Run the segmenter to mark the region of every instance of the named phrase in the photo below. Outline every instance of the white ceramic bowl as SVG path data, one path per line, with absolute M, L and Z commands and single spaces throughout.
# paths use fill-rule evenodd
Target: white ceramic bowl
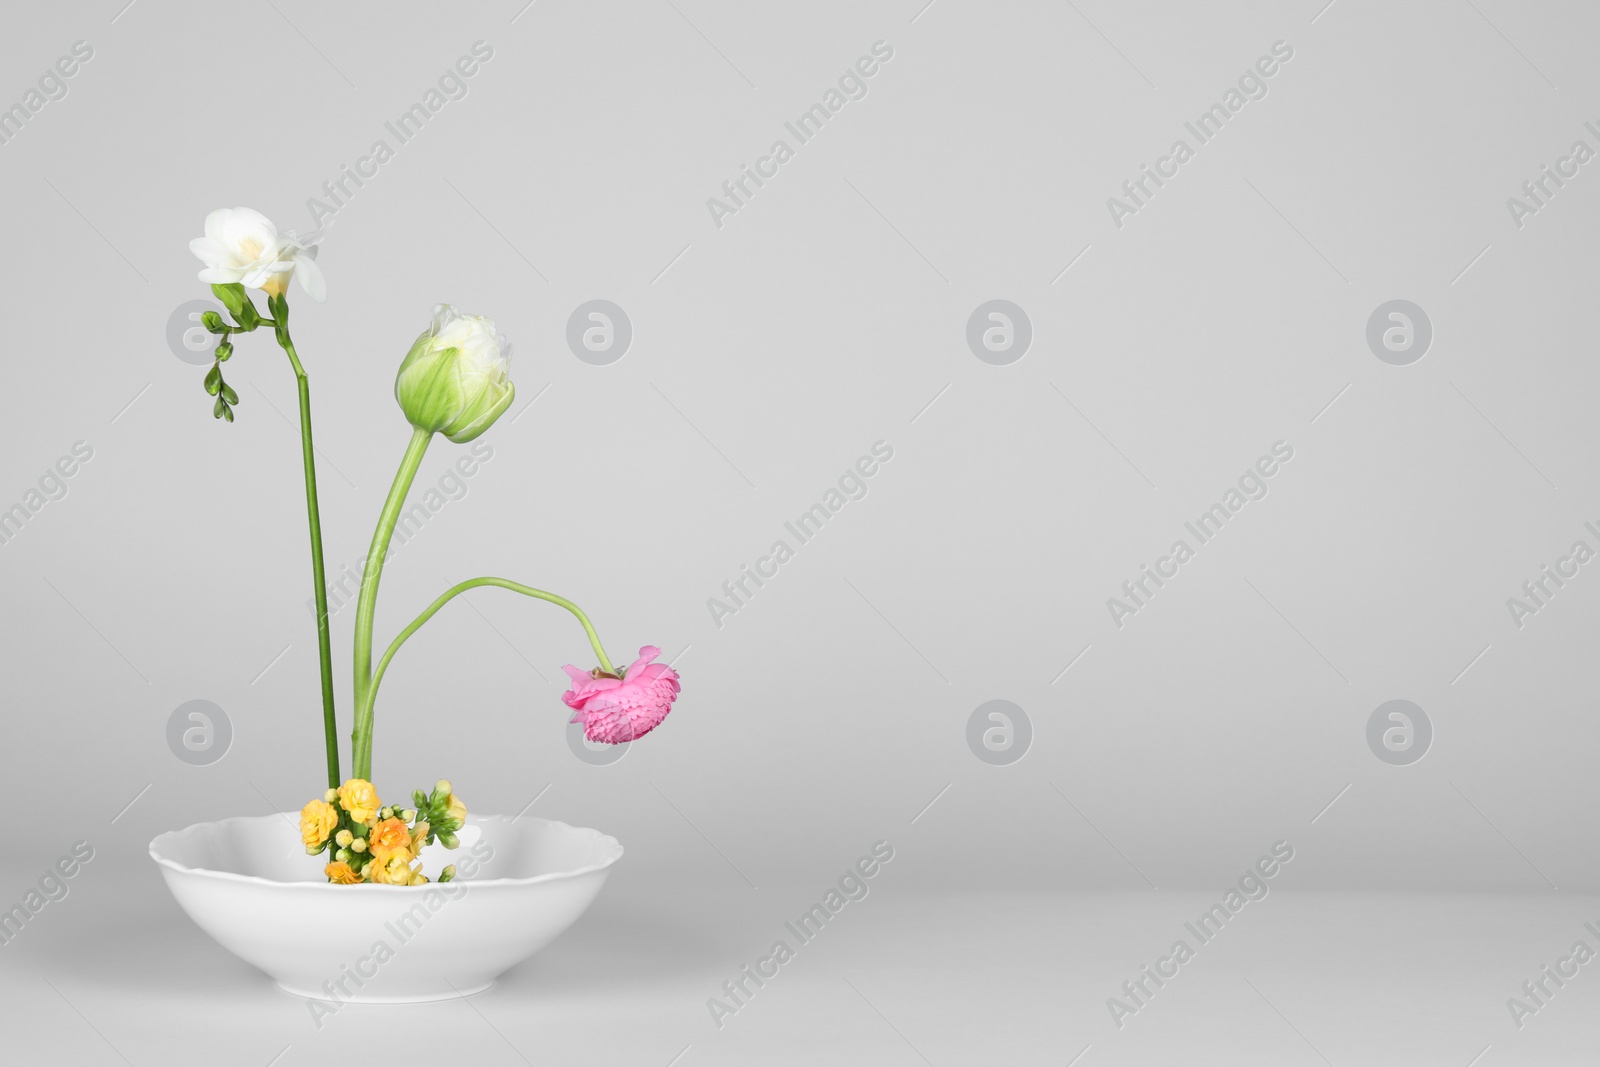
M 423 872 L 434 878 L 446 863 L 478 867 L 472 876 L 448 883 L 411 887 L 329 885 L 321 873 L 326 856 L 307 857 L 299 837 L 297 812 L 200 823 L 155 837 L 149 851 L 182 909 L 226 949 L 270 975 L 285 992 L 335 1002 L 402 1003 L 449 999 L 482 991 L 500 974 L 538 951 L 572 924 L 592 902 L 623 850 L 614 837 L 542 818 L 470 815 L 455 851 L 436 844 L 423 850 Z

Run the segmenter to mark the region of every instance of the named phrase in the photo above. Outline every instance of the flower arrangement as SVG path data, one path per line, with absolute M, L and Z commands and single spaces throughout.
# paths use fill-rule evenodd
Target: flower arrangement
M 448 780 L 439 780 L 430 795 L 418 790 L 413 793 L 414 808 L 402 809 L 382 805 L 374 786 L 364 779 L 352 778 L 336 789 L 330 787 L 321 798 L 307 802 L 300 815 L 300 834 L 308 854 L 315 855 L 333 849 L 333 858 L 323 869 L 329 881 L 338 884 L 422 885 L 430 881 L 417 866 L 423 846 L 437 840 L 447 848 L 458 847 L 455 832 L 463 826 L 468 812 Z M 452 864 L 441 871 L 438 882 L 451 882 L 456 872 Z
M 294 373 L 298 391 L 303 467 L 315 602 L 328 789 L 301 809 L 300 833 L 308 854 L 333 853 L 323 870 L 330 883 L 411 886 L 429 881 L 419 868 L 421 848 L 436 841 L 453 850 L 468 812 L 448 780 L 440 779 L 431 792 L 413 791 L 411 808 L 383 805 L 371 780 L 375 700 L 386 669 L 406 640 L 457 595 L 478 587 L 495 587 L 552 603 L 572 613 L 581 625 L 600 665 L 589 670 L 565 666 L 573 685 L 562 697 L 590 740 L 618 745 L 642 736 L 661 724 L 679 693 L 679 678 L 671 666 L 654 663 L 660 648 L 646 645 L 625 673 L 612 666 L 589 619 L 577 605 L 558 595 L 495 576 L 467 579 L 442 593 L 392 640 L 374 666 L 373 625 L 380 580 L 389 545 L 413 481 L 435 436 L 463 445 L 485 432 L 511 405 L 516 391 L 509 375 L 510 347 L 489 318 L 464 314 L 441 303 L 400 364 L 393 392 L 413 431 L 378 520 L 361 579 L 355 627 L 352 750 L 352 777 L 342 780 L 308 379 L 289 332 L 289 283 L 292 278 L 318 304 L 326 300 L 326 282 L 315 260 L 321 233 L 298 236 L 249 208 L 215 210 L 205 219 L 204 234 L 189 245 L 206 266 L 199 273 L 232 319 L 208 311 L 201 322 L 219 341 L 203 386 L 213 399 L 213 417 L 232 424 L 240 397 L 224 378 L 223 365 L 234 355 L 234 336 L 270 326 Z M 263 316 L 250 295 L 252 288 L 266 294 L 268 316 Z M 449 865 L 437 877 L 443 883 L 455 876 Z

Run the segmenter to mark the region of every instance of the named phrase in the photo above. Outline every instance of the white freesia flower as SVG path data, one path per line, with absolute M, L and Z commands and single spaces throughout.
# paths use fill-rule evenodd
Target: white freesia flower
M 396 378 L 395 395 L 409 422 L 420 431 L 441 433 L 454 443 L 467 443 L 483 433 L 511 404 L 515 389 L 509 378 L 509 344 L 497 334 L 493 319 L 464 315 L 451 305 L 441 304 L 435 307 L 432 325 L 417 338 L 403 362 Z
M 301 239 L 290 230 L 281 234 L 270 220 L 252 209 L 241 207 L 212 211 L 205 220 L 205 236 L 190 242 L 191 251 L 207 266 L 197 275 L 201 281 L 216 284 L 240 283 L 249 288 L 260 289 L 272 295 L 283 295 L 291 275 L 296 276 L 305 292 L 315 301 L 324 302 L 326 295 L 325 279 L 315 263 L 317 232 Z

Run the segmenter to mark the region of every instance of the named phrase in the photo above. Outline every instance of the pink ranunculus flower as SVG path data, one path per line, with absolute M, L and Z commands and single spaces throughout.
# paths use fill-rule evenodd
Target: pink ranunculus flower
M 678 674 L 671 666 L 651 663 L 661 652 L 655 645 L 640 648 L 639 657 L 620 679 L 597 672 L 587 672 L 568 664 L 563 668 L 572 680 L 572 688 L 563 694 L 563 701 L 576 712 L 570 722 L 583 724 L 586 738 L 592 741 L 619 744 L 637 739 L 658 726 L 667 715 L 680 690 Z

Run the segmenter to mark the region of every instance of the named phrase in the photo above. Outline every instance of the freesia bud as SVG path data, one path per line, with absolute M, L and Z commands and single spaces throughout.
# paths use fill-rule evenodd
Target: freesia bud
M 466 443 L 483 434 L 510 405 L 515 391 L 509 376 L 509 346 L 496 333 L 493 321 L 485 317 L 461 315 L 452 305 L 436 305 L 432 325 L 418 337 L 402 363 L 395 384 L 395 396 L 412 427 L 427 433 L 441 433 L 454 443 Z
M 251 330 L 258 326 L 261 320 L 258 312 L 242 284 L 213 284 L 211 288 L 214 294 L 224 305 L 242 329 Z

